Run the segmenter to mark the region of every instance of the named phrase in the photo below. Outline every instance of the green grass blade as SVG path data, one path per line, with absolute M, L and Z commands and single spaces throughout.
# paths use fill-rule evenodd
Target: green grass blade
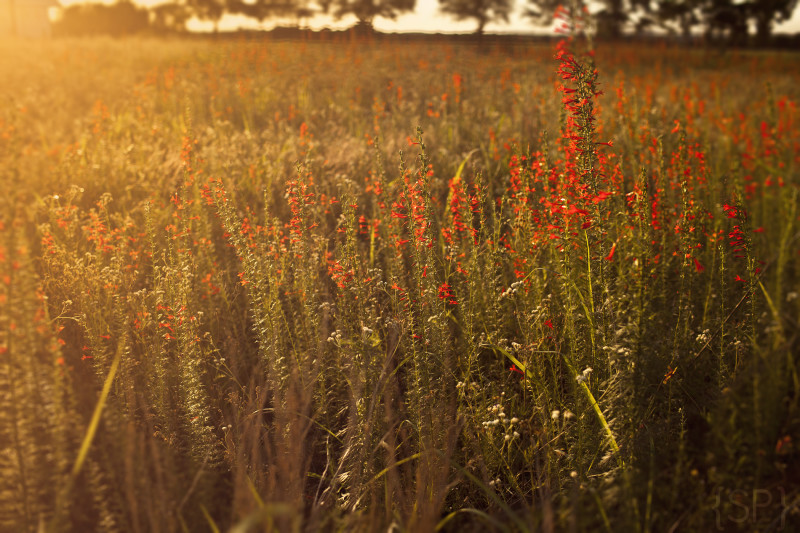
M 468 513 L 477 515 L 480 518 L 493 526 L 500 531 L 511 532 L 512 530 L 503 523 L 484 512 L 473 508 L 466 508 L 462 509 L 459 509 L 450 513 L 436 525 L 434 531 L 441 531 L 450 520 L 460 513 Z
M 90 449 L 98 428 L 103 411 L 113 382 L 119 367 L 124 344 L 123 340 L 119 340 L 116 352 L 103 386 L 101 393 L 85 435 L 71 473 L 73 478 L 77 476 L 81 469 Z
M 624 462 L 620 454 L 620 450 L 616 440 L 606 419 L 602 412 L 598 403 L 585 381 L 578 380 L 579 375 L 575 368 L 565 355 L 561 354 L 564 360 L 574 378 L 586 396 L 600 423 L 606 435 L 610 446 L 615 454 L 618 462 L 621 467 L 625 466 Z
M 504 511 L 509 518 L 519 529 L 519 531 L 530 531 L 529 525 L 516 513 L 497 495 L 495 491 L 488 487 L 475 476 L 464 468 L 457 464 L 451 461 L 451 464 L 461 473 L 485 492 L 488 497 L 499 507 Z
M 221 533 L 219 528 L 204 505 L 200 504 L 200 509 L 202 513 L 209 525 L 211 529 L 212 533 Z

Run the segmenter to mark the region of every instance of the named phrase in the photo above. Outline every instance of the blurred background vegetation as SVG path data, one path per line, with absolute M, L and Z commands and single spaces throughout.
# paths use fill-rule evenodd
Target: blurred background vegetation
M 417 0 L 180 0 L 148 6 L 137 5 L 128 0 L 122 0 L 112 4 L 100 3 L 73 4 L 59 9 L 53 28 L 54 35 L 65 36 L 100 34 L 119 36 L 145 32 L 158 33 L 179 33 L 187 31 L 187 22 L 193 19 L 210 22 L 216 32 L 224 15 L 235 15 L 258 22 L 260 28 L 265 22 L 279 20 L 283 26 L 272 31 L 285 34 L 287 24 L 297 31 L 307 27 L 308 21 L 318 16 L 327 16 L 337 20 L 346 18 L 357 21 L 350 31 L 372 33 L 377 18 L 394 19 L 415 9 Z M 740 46 L 792 45 L 795 39 L 789 35 L 774 35 L 775 27 L 791 18 L 797 6 L 797 0 L 602 0 L 586 4 L 594 15 L 597 38 L 616 39 L 633 36 L 645 36 L 676 40 Z M 528 0 L 519 6 L 512 0 L 439 0 L 439 13 L 443 20 L 468 21 L 474 24 L 475 35 L 481 35 L 489 23 L 505 24 L 517 16 L 530 21 L 531 32 L 552 26 L 554 12 L 561 0 Z

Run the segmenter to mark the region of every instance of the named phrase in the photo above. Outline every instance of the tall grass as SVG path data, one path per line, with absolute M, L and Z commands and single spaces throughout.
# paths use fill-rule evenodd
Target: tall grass
M 99 41 L 63 41 L 36 45 L 23 51 L 3 42 L 0 69 L 0 178 L 5 185 L 0 223 L 0 529 L 17 531 L 394 530 L 628 531 L 773 529 L 793 522 L 798 438 L 798 180 L 797 75 L 792 55 L 711 52 L 617 46 L 582 54 L 579 44 L 473 48 L 447 44 Z

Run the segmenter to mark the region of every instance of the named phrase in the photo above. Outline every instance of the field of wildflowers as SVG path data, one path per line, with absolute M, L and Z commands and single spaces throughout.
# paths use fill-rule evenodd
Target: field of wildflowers
M 800 73 L 797 54 L 601 45 L 592 53 L 578 40 L 557 46 L 404 42 L 225 42 L 80 40 L 0 47 L 0 354 L 0 530 L 7 531 L 715 531 L 778 531 L 798 524 L 800 445 L 800 209 Z

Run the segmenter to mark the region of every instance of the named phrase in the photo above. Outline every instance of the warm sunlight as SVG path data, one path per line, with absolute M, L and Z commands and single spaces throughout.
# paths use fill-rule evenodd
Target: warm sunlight
M 457 21 L 441 12 L 438 0 L 417 0 L 413 12 L 399 14 L 395 20 L 387 18 L 378 18 L 375 22 L 375 28 L 381 32 L 469 33 L 475 30 L 475 23 L 468 21 Z M 508 22 L 490 22 L 485 29 L 489 33 L 530 33 L 541 34 L 550 32 L 550 27 L 535 24 L 523 15 L 526 5 L 525 0 L 512 0 L 513 7 Z M 230 31 L 242 28 L 257 28 L 268 29 L 280 24 L 296 24 L 297 20 L 293 18 L 270 20 L 261 23 L 242 15 L 223 14 L 218 26 L 219 30 Z M 323 13 L 319 13 L 303 21 L 308 27 L 317 30 L 324 28 L 346 28 L 355 24 L 355 17 L 345 17 L 339 20 Z M 800 10 L 796 10 L 789 20 L 776 24 L 775 31 L 779 33 L 789 33 L 800 32 Z M 214 26 L 212 22 L 194 18 L 188 22 L 188 29 L 195 31 L 212 31 Z M 163 4 L 163 0 L 135 0 L 135 4 L 148 7 Z M 60 5 L 67 6 L 82 3 L 82 0 L 59 0 Z M 20 2 L 45 2 L 48 0 L 10 0 Z M 594 10 L 599 3 L 593 2 Z M 0 0 L 1 5 L 9 0 Z
M 0 0 L 0 36 L 9 35 L 16 35 L 29 38 L 49 37 L 51 32 L 49 16 L 49 9 L 59 5 L 57 0 Z
M 54 5 L 46 0 L 0 1 L 0 532 L 449 533 L 607 533 L 800 531 L 800 152 L 800 35 L 779 33 L 798 0 L 600 0 L 593 2 L 482 0 L 322 0 L 188 0 L 146 7 L 130 3 Z M 537 8 L 542 34 L 521 13 L 524 6 Z

